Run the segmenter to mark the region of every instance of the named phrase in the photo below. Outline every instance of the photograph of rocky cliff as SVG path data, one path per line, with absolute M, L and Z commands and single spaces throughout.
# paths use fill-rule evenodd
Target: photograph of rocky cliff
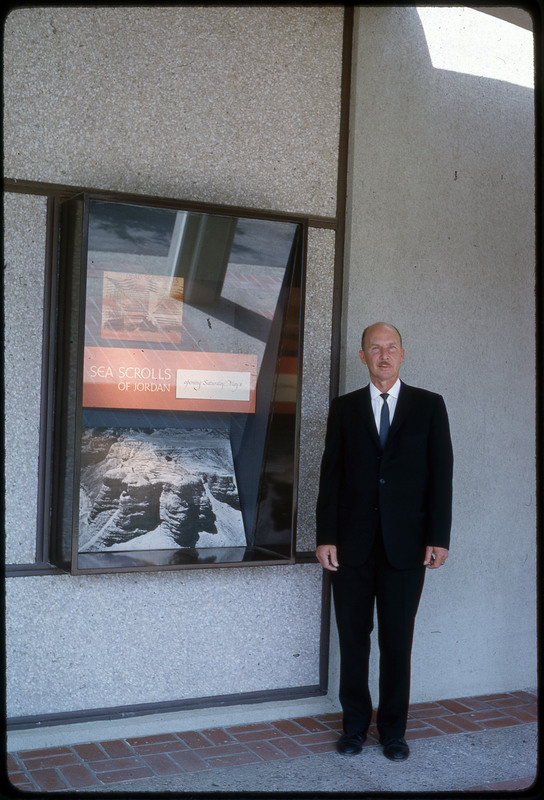
M 79 523 L 79 552 L 98 552 L 116 550 L 143 550 L 245 546 L 246 542 L 228 431 L 218 429 L 158 429 L 96 428 L 83 428 L 82 434 Z

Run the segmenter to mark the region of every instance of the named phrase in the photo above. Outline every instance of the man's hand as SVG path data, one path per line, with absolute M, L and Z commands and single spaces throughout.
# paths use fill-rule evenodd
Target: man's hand
M 337 555 L 337 547 L 334 545 L 320 545 L 316 550 L 316 557 L 324 569 L 331 571 L 337 571 L 339 566 Z
M 448 556 L 448 549 L 439 547 L 426 546 L 425 557 L 423 565 L 430 569 L 435 569 L 444 564 Z

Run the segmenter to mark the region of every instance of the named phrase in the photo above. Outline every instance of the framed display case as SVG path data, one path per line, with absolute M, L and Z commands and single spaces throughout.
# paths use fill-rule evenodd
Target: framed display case
M 294 218 L 198 207 L 151 199 L 83 193 L 58 203 L 58 294 L 55 345 L 55 420 L 52 452 L 53 486 L 50 552 L 51 564 L 73 573 L 292 563 L 295 518 L 305 224 Z

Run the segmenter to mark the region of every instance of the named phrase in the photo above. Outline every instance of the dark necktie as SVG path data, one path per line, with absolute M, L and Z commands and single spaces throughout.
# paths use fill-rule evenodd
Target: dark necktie
M 383 393 L 380 395 L 383 399 L 383 403 L 381 411 L 380 422 L 380 432 L 379 434 L 380 444 L 383 450 L 389 433 L 390 425 L 389 409 L 387 403 L 388 393 Z

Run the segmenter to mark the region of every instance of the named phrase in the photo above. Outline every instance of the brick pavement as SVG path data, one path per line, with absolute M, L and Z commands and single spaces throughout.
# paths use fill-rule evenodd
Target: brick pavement
M 340 713 L 333 713 L 277 721 L 105 741 L 18 752 L 8 754 L 8 775 L 13 787 L 31 792 L 42 791 L 82 790 L 146 778 L 162 777 L 203 770 L 285 759 L 295 759 L 334 751 L 342 725 Z M 406 738 L 410 740 L 482 731 L 519 725 L 537 720 L 537 697 L 521 690 L 507 693 L 445 700 L 411 705 Z M 519 790 L 531 785 L 533 777 L 527 779 L 468 787 L 472 791 L 496 791 Z M 378 735 L 373 722 L 364 747 L 378 746 Z

